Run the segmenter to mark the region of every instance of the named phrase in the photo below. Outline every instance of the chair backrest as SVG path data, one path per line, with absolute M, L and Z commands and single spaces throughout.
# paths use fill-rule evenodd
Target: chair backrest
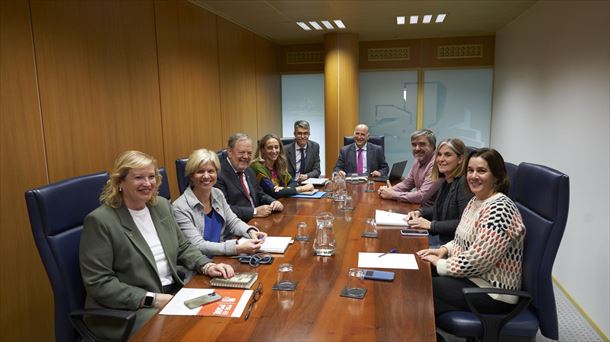
M 478 149 L 477 147 L 470 146 L 466 146 L 466 148 L 469 156 L 473 151 L 479 150 Z
M 385 152 L 385 136 L 383 135 L 369 135 L 368 142 L 372 143 L 376 145 L 381 146 L 383 151 Z M 354 139 L 353 136 L 344 136 L 344 146 L 354 143 Z
M 282 144 L 285 146 L 289 144 L 294 143 L 295 139 L 294 137 L 281 137 Z
M 52 287 L 54 295 L 55 323 L 55 341 L 74 341 L 77 335 L 70 322 L 69 315 L 71 311 L 83 308 L 86 293 L 82 281 L 79 263 L 79 246 L 85 216 L 100 205 L 99 196 L 108 178 L 108 174 L 104 172 L 72 178 L 27 191 L 25 197 L 32 230 L 35 242 Z
M 558 328 L 557 313 L 551 275 L 553 264 L 564 232 L 568 214 L 569 204 L 569 177 L 559 171 L 540 165 L 522 162 L 518 167 L 514 180 L 514 200 L 521 213 L 526 229 L 525 246 L 523 264 L 523 290 L 528 291 L 532 297 L 531 307 L 538 317 L 542 334 L 551 339 L 558 340 Z
M 162 177 L 162 181 L 161 185 L 158 190 L 158 194 L 163 197 L 169 200 L 171 200 L 171 196 L 169 184 L 169 180 L 167 174 L 167 173 L 164 167 L 160 167 L 159 170 Z
M 515 191 L 514 188 L 515 190 L 514 182 L 515 184 L 515 178 L 518 167 L 517 165 L 509 162 L 505 162 L 507 173 L 508 176 L 510 181 L 510 185 L 509 190 L 507 196 L 513 200 L 515 199 L 514 195 Z
M 189 185 L 190 182 L 189 177 L 186 176 L 185 173 L 186 164 L 188 160 L 188 158 L 180 158 L 175 161 L 177 178 L 178 186 L 180 194 L 182 194 L 186 189 Z

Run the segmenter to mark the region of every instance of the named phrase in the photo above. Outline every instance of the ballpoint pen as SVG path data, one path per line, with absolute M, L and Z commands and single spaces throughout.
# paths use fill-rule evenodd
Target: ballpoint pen
M 245 320 L 248 320 L 250 314 L 252 310 L 253 306 L 255 302 L 253 301 L 251 301 L 247 309 L 245 316 Z
M 397 251 L 397 249 L 396 248 L 392 248 L 391 250 L 385 253 L 380 254 L 378 257 L 382 257 L 390 253 L 396 253 Z

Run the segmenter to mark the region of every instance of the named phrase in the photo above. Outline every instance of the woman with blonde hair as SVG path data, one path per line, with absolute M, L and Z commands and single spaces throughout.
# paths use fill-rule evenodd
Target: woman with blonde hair
M 406 219 L 410 227 L 429 230 L 431 237 L 431 244 L 434 244 L 434 236 L 438 235 L 441 245 L 452 240 L 464 209 L 473 195 L 465 186 L 465 179 L 464 175 L 466 166 L 467 148 L 461 139 L 445 139 L 439 143 L 431 176 L 432 180 L 444 179 L 439 189 L 433 207 L 425 207 L 409 212 Z
M 287 161 L 281 139 L 274 134 L 270 133 L 260 139 L 255 156 L 255 160 L 249 167 L 255 171 L 257 180 L 265 193 L 275 198 L 287 197 L 302 192 L 312 191 L 314 188 L 312 184 L 299 185 L 288 172 Z
M 182 233 L 172 215 L 170 203 L 164 198 L 157 196 L 161 178 L 156 160 L 147 154 L 137 151 L 126 151 L 118 156 L 100 198 L 102 204 L 85 218 L 80 245 L 80 270 L 87 295 L 85 308 L 106 308 L 136 310 L 136 321 L 132 334 L 171 299 L 174 293 L 184 285 L 184 280 L 178 272 L 178 265 L 212 277 L 230 277 L 234 275 L 232 267 L 225 264 L 216 264 L 191 245 Z M 110 339 L 119 337 L 122 327 L 114 320 L 88 319 L 87 324 L 102 337 Z
M 192 152 L 188 159 L 185 169 L 185 174 L 190 180 L 190 185 L 185 191 L 173 204 L 173 210 L 174 216 L 180 228 L 193 245 L 206 255 L 232 255 L 244 253 L 256 253 L 260 248 L 267 234 L 259 231 L 256 227 L 249 225 L 237 217 L 228 204 L 222 191 L 214 186 L 217 181 L 220 170 L 220 163 L 217 153 L 205 149 L 199 149 Z M 234 236 L 239 236 L 249 238 L 244 242 L 238 244 Z

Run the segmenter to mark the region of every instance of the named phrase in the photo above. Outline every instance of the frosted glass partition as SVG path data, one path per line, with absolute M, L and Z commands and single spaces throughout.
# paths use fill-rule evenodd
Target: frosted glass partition
M 282 86 L 282 135 L 285 137 L 294 137 L 294 122 L 298 120 L 306 120 L 310 123 L 311 133 L 310 139 L 320 144 L 320 164 L 322 173 L 324 174 L 325 166 L 324 105 L 324 74 L 306 74 L 304 75 L 283 75 L 281 80 Z
M 385 155 L 390 168 L 393 163 L 407 159 L 408 163 L 405 171 L 406 175 L 413 162 L 410 145 L 410 134 L 416 129 L 417 119 L 417 71 L 385 71 L 381 72 L 360 72 L 360 104 L 359 121 L 368 124 L 370 134 L 385 135 Z
M 438 141 L 447 138 L 461 138 L 467 146 L 480 147 L 489 146 L 489 136 L 491 112 L 493 69 L 466 69 L 464 70 L 430 70 L 425 72 L 424 79 L 424 127 L 429 128 L 435 132 Z

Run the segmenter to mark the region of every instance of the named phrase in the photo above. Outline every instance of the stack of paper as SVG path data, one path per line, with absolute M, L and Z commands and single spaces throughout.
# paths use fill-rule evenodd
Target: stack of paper
M 263 245 L 261 247 L 260 252 L 269 253 L 274 253 L 283 254 L 286 250 L 292 240 L 292 237 L 277 237 L 267 236 L 264 241 Z M 241 243 L 248 239 L 242 237 L 239 241 Z
M 380 210 L 376 210 L 375 220 L 377 225 L 380 226 L 406 227 L 408 227 L 408 223 L 404 219 L 408 215 L 391 212 Z
M 309 178 L 302 182 L 304 184 L 323 185 L 330 180 L 327 179 L 329 178 Z
M 382 268 L 405 269 L 418 269 L 418 267 L 414 254 L 390 253 L 371 253 L 359 252 L 358 261 L 358 268 Z

